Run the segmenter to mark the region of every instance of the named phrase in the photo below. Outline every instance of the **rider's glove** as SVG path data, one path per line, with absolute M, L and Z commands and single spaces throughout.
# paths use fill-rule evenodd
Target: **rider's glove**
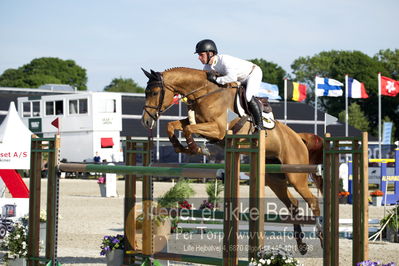
M 215 73 L 209 72 L 207 72 L 207 79 L 212 82 L 216 84 L 218 84 L 216 80 L 217 79 L 217 75 L 216 77 Z

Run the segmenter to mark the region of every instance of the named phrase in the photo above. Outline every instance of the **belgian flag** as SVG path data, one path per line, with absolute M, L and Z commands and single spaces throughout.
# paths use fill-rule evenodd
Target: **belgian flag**
M 295 82 L 294 82 L 287 80 L 287 100 L 291 100 L 300 102 L 306 99 L 306 85 Z

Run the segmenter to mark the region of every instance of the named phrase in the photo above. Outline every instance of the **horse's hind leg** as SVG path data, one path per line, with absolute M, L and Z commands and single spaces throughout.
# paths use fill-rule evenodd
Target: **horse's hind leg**
M 307 203 L 308 205 L 311 209 L 316 219 L 316 225 L 317 235 L 320 239 L 322 245 L 322 228 L 320 216 L 320 211 L 318 198 L 313 195 L 308 186 L 308 176 L 307 174 L 291 173 L 287 174 L 289 181 L 294 187 L 295 189 Z
M 287 182 L 283 174 L 269 174 L 266 178 L 266 185 L 268 185 L 276 195 L 283 203 L 287 207 L 291 214 L 291 217 L 294 218 L 298 215 L 298 200 L 292 196 L 288 188 Z M 300 224 L 293 224 L 294 232 L 294 236 L 297 243 L 298 249 L 302 255 L 307 254 L 307 245 L 303 241 L 304 236 Z

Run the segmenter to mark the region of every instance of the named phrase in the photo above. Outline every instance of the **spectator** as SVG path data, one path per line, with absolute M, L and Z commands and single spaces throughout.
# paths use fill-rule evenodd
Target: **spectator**
M 94 163 L 96 163 L 96 164 L 101 162 L 101 158 L 98 153 L 97 151 L 93 159 Z

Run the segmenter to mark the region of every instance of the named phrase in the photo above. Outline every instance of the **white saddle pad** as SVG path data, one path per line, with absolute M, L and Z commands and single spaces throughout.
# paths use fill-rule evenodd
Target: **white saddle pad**
M 275 126 L 275 121 L 274 117 L 273 112 L 268 113 L 262 112 L 263 122 L 264 127 L 266 127 L 268 129 L 273 129 Z

